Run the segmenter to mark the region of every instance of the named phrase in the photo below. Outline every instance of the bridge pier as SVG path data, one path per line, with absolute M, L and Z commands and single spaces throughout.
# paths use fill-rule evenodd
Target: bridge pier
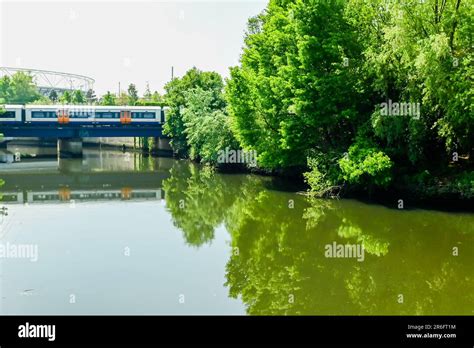
M 153 145 L 151 151 L 153 154 L 163 156 L 172 156 L 173 152 L 171 147 L 170 144 L 170 139 L 168 138 L 158 137 L 154 137 L 153 140 Z
M 83 153 L 83 145 L 82 138 L 58 138 L 58 153 L 60 158 L 81 158 Z

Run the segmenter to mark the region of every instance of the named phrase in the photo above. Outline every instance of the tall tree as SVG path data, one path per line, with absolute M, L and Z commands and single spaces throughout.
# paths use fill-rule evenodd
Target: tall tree
M 138 99 L 138 92 L 135 85 L 134 84 L 130 84 L 128 88 L 128 104 L 130 105 L 134 105 L 137 103 Z
M 70 104 L 72 101 L 72 96 L 70 92 L 68 91 L 64 91 L 62 95 L 60 96 L 59 101 L 62 103 L 66 104 Z
M 56 102 L 58 99 L 58 95 L 56 91 L 57 90 L 52 89 L 48 96 L 51 101 Z
M 364 107 L 364 97 L 360 88 L 348 88 L 348 86 L 357 86 L 357 68 L 360 64 L 361 48 L 354 36 L 356 29 L 345 20 L 343 2 L 336 0 L 289 1 L 271 0 L 265 12 L 249 21 L 244 51 L 241 58 L 241 67 L 231 68 L 231 78 L 227 86 L 227 97 L 236 135 L 243 146 L 252 148 L 258 152 L 260 163 L 266 167 L 275 168 L 304 165 L 310 149 L 318 148 L 318 151 L 326 153 L 334 151 L 342 153 L 354 137 L 354 127 L 363 121 L 360 117 L 359 110 Z
M 71 99 L 72 103 L 77 104 L 83 104 L 85 101 L 85 97 L 82 91 L 78 90 L 75 90 L 72 94 L 72 95 Z
M 181 155 L 187 155 L 189 148 L 186 140 L 184 120 L 183 119 L 183 110 L 187 105 L 186 96 L 186 92 L 196 88 L 200 88 L 205 91 L 210 91 L 212 96 L 210 106 L 213 109 L 220 109 L 226 104 L 222 97 L 223 82 L 221 76 L 215 72 L 204 72 L 194 67 L 186 72 L 182 78 L 175 78 L 165 85 L 166 96 L 165 101 L 170 108 L 164 130 L 165 134 L 172 137 L 171 144 L 174 150 Z

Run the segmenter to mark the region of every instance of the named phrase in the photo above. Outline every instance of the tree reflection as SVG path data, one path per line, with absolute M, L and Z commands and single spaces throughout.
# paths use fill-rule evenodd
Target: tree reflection
M 224 176 L 215 174 L 212 168 L 199 166 L 187 161 L 178 161 L 171 169 L 169 178 L 163 181 L 163 188 L 166 194 L 166 198 L 167 208 L 171 213 L 174 225 L 183 231 L 185 241 L 190 245 L 195 246 L 200 246 L 206 243 L 210 243 L 214 237 L 214 231 L 216 227 L 223 222 L 238 194 L 239 182 L 239 178 L 225 178 Z
M 216 227 L 223 223 L 231 235 L 231 255 L 226 267 L 226 277 L 231 297 L 242 299 L 249 314 L 257 315 L 354 314 L 471 314 L 474 307 L 472 272 L 474 228 L 474 217 L 468 214 L 453 214 L 420 210 L 414 211 L 400 211 L 350 200 L 311 200 L 296 194 L 269 190 L 265 186 L 268 178 L 246 175 L 220 175 L 184 162 L 172 170 L 171 177 L 165 184 L 168 206 L 176 226 L 182 230 L 188 244 L 198 246 L 212 241 Z M 355 258 L 325 258 L 324 245 L 334 243 L 363 244 L 366 256 L 362 263 Z M 454 246 L 460 250 L 458 256 L 453 255 Z M 184 200 L 185 208 L 180 208 L 180 200 Z

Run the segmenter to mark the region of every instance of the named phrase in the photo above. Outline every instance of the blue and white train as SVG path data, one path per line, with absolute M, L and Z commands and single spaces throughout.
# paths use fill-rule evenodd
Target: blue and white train
M 103 106 L 81 105 L 3 105 L 4 112 L 0 112 L 0 123 L 49 124 L 106 124 L 115 125 L 122 124 L 147 125 L 165 122 L 167 107 L 151 106 Z

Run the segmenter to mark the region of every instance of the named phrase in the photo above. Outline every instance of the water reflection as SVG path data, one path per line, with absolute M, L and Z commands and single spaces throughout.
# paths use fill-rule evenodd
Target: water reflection
M 86 149 L 83 160 L 25 161 L 0 168 L 0 177 L 6 181 L 1 190 L 3 203 L 18 207 L 8 219 L 3 241 L 22 240 L 39 244 L 40 256 L 39 264 L 26 266 L 7 259 L 2 275 L 3 313 L 142 313 L 163 314 L 246 313 L 254 315 L 435 314 L 473 314 L 474 215 L 421 210 L 401 211 L 351 200 L 312 200 L 296 193 L 278 189 L 280 183 L 268 177 L 238 174 L 221 174 L 186 161 L 147 157 L 138 154 Z M 365 252 L 365 259 L 325 257 L 325 246 L 333 243 L 363 245 Z M 81 294 L 81 303 L 72 308 L 64 300 L 72 292 Z M 37 301 L 18 296 L 22 289 L 36 289 Z M 123 258 L 122 249 L 132 245 L 133 258 Z M 183 307 L 176 299 L 184 292 L 189 300 Z M 77 202 L 80 209 L 62 209 L 69 204 Z M 109 300 L 106 304 L 101 300 L 105 292 Z M 46 291 L 53 283 L 54 291 Z
M 6 204 L 11 203 L 69 203 L 93 201 L 128 200 L 160 200 L 164 198 L 162 187 L 163 179 L 169 177 L 169 170 L 172 164 L 172 160 L 166 158 L 154 159 L 135 153 L 124 153 L 117 151 L 104 151 L 86 150 L 83 159 L 65 159 L 57 158 L 50 160 L 31 158 L 18 162 L 0 166 L 1 177 L 6 182 L 1 189 L 1 201 Z
M 243 299 L 248 314 L 261 315 L 283 314 L 288 315 L 316 314 L 329 315 L 358 314 L 472 314 L 474 306 L 473 264 L 474 218 L 473 214 L 456 214 L 422 210 L 400 211 L 350 200 L 309 200 L 298 194 L 267 190 L 269 178 L 241 175 L 218 175 L 209 170 L 200 170 L 187 163 L 173 167 L 171 177 L 164 182 L 168 205 L 175 225 L 181 229 L 187 242 L 195 246 L 211 242 L 214 229 L 223 223 L 232 237 L 232 252 L 226 267 L 227 284 L 231 297 Z M 359 262 L 353 258 L 325 258 L 325 246 L 334 242 L 342 244 L 360 243 L 366 251 L 365 261 Z

